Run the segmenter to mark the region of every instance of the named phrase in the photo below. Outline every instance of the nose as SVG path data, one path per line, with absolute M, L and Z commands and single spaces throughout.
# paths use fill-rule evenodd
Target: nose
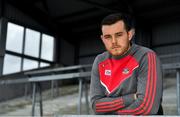
M 116 44 L 117 42 L 117 40 L 113 35 L 112 40 L 112 44 Z

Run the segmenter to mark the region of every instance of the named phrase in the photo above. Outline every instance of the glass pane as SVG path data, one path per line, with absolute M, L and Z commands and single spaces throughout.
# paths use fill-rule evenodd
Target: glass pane
M 40 67 L 46 67 L 51 65 L 48 63 L 41 62 L 40 65 Z
M 28 70 L 38 68 L 38 61 L 28 59 L 24 59 L 23 70 Z
M 7 54 L 5 54 L 4 62 L 3 69 L 3 74 L 8 74 L 18 72 L 20 71 L 21 63 L 21 58 L 19 57 Z
M 23 27 L 12 23 L 8 23 L 7 34 L 6 49 L 7 50 L 13 51 L 15 52 L 22 53 L 23 36 L 23 32 L 24 28 Z
M 51 36 L 43 34 L 42 37 L 42 45 L 41 58 L 46 60 L 53 61 L 53 57 L 54 45 L 54 38 Z
M 26 30 L 25 45 L 25 54 L 28 55 L 35 57 L 39 57 L 39 49 L 40 37 L 40 33 L 36 31 L 29 29 Z

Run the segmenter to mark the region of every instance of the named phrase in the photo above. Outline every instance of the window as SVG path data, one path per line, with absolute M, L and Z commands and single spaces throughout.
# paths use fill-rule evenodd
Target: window
M 37 57 L 39 56 L 39 51 L 40 37 L 40 33 L 36 31 L 30 30 L 32 29 L 28 29 L 26 30 L 25 45 L 25 53 L 24 51 L 25 54 L 30 56 Z
M 21 26 L 16 25 L 11 23 L 8 23 L 7 33 L 6 50 L 13 51 L 13 52 L 22 53 L 23 38 L 23 34 L 24 28 Z
M 53 37 L 43 34 L 42 39 L 42 47 L 41 58 L 44 59 L 51 61 L 53 60 L 53 55 L 52 57 L 53 53 L 53 49 L 54 45 L 53 41 Z
M 7 74 L 17 72 L 21 71 L 20 70 L 20 66 L 21 68 L 20 64 L 21 66 L 21 58 L 19 57 L 7 54 L 5 54 L 3 69 L 3 74 Z
M 45 67 L 49 66 L 53 63 L 54 59 L 53 60 L 54 52 L 54 37 L 51 36 L 43 33 L 41 32 L 36 31 L 32 29 L 23 27 L 13 23 L 8 22 L 7 32 L 6 47 L 4 62 L 3 67 L 3 74 L 8 74 L 22 71 L 34 69 L 41 67 Z
M 42 62 L 40 63 L 40 67 L 46 67 L 50 65 L 50 64 Z
M 38 61 L 28 59 L 24 59 L 23 70 L 28 70 L 38 68 Z

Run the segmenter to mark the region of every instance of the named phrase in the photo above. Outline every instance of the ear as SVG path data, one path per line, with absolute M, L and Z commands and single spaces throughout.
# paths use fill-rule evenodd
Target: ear
M 102 34 L 101 37 L 101 39 L 104 43 L 104 38 Z
M 132 30 L 128 31 L 128 35 L 130 41 L 131 40 L 135 33 L 135 29 L 130 29 Z
M 103 35 L 100 36 L 103 41 Z
M 101 39 L 104 45 L 105 43 L 106 45 L 106 40 L 105 40 L 103 35 L 101 35 Z

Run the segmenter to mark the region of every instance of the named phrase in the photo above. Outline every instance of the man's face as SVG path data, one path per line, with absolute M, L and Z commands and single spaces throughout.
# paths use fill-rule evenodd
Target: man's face
M 134 31 L 133 30 L 127 31 L 126 32 L 125 26 L 123 21 L 119 21 L 111 25 L 103 25 L 102 28 L 102 33 L 101 38 L 108 52 L 109 51 L 113 56 L 117 56 L 125 54 L 129 49 L 130 47 L 130 41 L 134 33 Z

